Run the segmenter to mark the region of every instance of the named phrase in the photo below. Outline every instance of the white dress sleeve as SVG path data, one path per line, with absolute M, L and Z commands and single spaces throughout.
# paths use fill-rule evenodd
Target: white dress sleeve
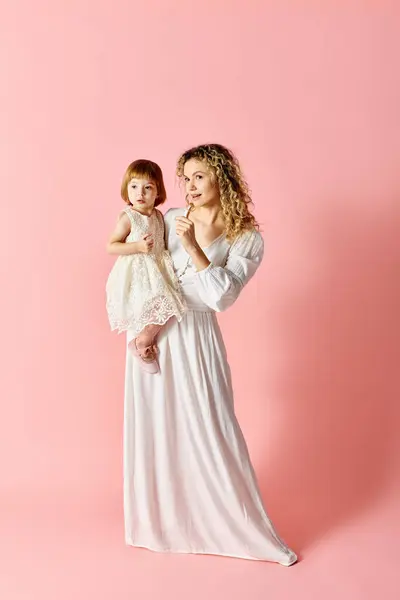
M 262 236 L 254 229 L 243 234 L 232 243 L 225 266 L 221 267 L 210 264 L 207 268 L 196 273 L 196 284 L 197 290 L 203 302 L 217 312 L 224 311 L 232 305 L 238 297 L 241 291 L 255 273 L 262 260 L 264 252 L 264 242 Z

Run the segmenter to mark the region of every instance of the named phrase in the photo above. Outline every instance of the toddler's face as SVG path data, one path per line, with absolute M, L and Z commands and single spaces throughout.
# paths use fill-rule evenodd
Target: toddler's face
M 196 207 L 202 206 L 219 201 L 219 189 L 214 178 L 204 162 L 196 159 L 189 159 L 184 166 L 184 174 L 185 188 L 187 196 L 187 200 Z
M 152 181 L 146 179 L 132 178 L 128 184 L 127 188 L 129 200 L 135 210 L 144 213 L 151 213 L 154 207 L 154 204 L 157 197 L 157 189 L 156 184 Z

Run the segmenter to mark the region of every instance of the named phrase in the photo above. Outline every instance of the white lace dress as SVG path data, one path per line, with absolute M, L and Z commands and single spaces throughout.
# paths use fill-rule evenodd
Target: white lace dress
M 184 209 L 170 209 L 165 216 L 167 246 L 171 253 L 175 268 L 182 281 L 182 290 L 188 309 L 181 322 L 173 319 L 164 327 L 158 338 L 160 373 L 154 375 L 143 372 L 129 351 L 126 357 L 124 436 L 124 492 L 125 538 L 127 544 L 164 552 L 214 554 L 248 559 L 272 561 L 288 566 L 296 561 L 296 556 L 279 537 L 265 510 L 244 438 L 235 415 L 230 369 L 216 314 L 232 305 L 261 262 L 263 254 L 263 240 L 258 232 L 247 233 L 230 245 L 223 235 L 203 250 L 211 262 L 209 267 L 196 273 L 175 232 L 175 216 L 184 215 Z
M 175 275 L 170 254 L 165 248 L 163 215 L 156 208 L 151 215 L 147 216 L 127 207 L 124 211 L 130 219 L 131 230 L 125 242 L 133 242 L 141 240 L 144 234 L 153 233 L 154 246 L 150 254 L 140 253 L 118 257 L 109 275 L 106 286 L 106 306 L 111 329 L 120 332 L 129 330 L 132 338 L 137 336 L 146 326 L 151 324 L 164 325 L 172 316 L 181 320 L 185 310 L 178 281 Z

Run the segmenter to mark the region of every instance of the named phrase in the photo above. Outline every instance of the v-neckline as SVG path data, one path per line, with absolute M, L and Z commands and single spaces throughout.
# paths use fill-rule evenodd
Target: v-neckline
M 203 251 L 208 249 L 217 242 L 217 241 L 226 236 L 225 232 L 222 232 L 219 236 L 214 239 L 208 246 L 202 247 L 201 248 Z
M 200 247 L 203 251 L 208 249 L 214 245 L 215 243 L 221 239 L 226 236 L 226 232 L 223 232 L 218 236 L 210 243 L 206 246 L 200 246 Z M 183 209 L 183 217 L 185 213 L 185 209 Z

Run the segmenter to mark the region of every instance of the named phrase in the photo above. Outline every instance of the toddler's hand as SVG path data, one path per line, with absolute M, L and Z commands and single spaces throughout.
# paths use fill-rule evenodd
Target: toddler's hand
M 139 241 L 140 247 L 140 252 L 147 254 L 150 253 L 154 246 L 154 241 L 153 236 L 150 232 L 149 234 L 145 234 L 140 242 Z

